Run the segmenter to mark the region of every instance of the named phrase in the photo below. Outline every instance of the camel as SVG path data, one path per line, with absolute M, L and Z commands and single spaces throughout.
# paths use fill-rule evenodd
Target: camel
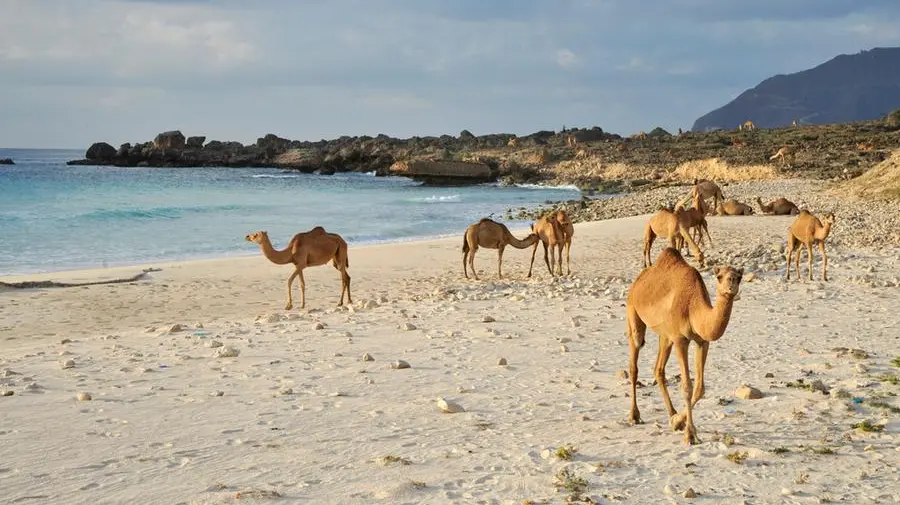
M 750 215 L 754 213 L 753 208 L 749 205 L 737 201 L 733 199 L 729 199 L 719 203 L 716 207 L 716 215 L 721 216 Z
M 571 275 L 570 262 L 570 252 L 572 240 L 574 233 L 574 227 L 566 212 L 560 209 L 551 215 L 551 219 L 555 219 L 559 227 L 563 234 L 563 242 L 566 258 L 567 275 Z
M 646 140 L 647 136 L 645 132 L 643 131 L 639 131 L 639 132 L 633 135 L 632 138 L 642 141 Z
M 507 147 L 514 148 L 518 147 L 519 143 L 518 144 L 518 139 L 517 137 L 513 137 L 509 139 L 507 143 Z
M 764 204 L 761 199 L 757 196 L 757 202 L 763 214 L 772 215 L 794 215 L 799 214 L 800 210 L 794 203 L 782 197 L 772 201 L 768 204 Z
M 695 201 L 698 195 L 704 203 L 704 207 L 709 213 L 716 208 L 720 201 L 724 199 L 724 196 L 721 189 L 715 182 L 708 180 L 695 178 L 689 195 L 683 200 L 691 199 Z M 713 207 L 707 207 L 704 202 L 711 197 L 713 198 Z
M 822 280 L 827 282 L 827 266 L 828 260 L 824 242 L 827 238 L 835 221 L 834 213 L 824 213 L 821 220 L 803 209 L 788 230 L 786 260 L 786 280 L 790 280 L 791 258 L 796 248 L 795 268 L 798 281 L 800 277 L 799 264 L 801 251 L 800 244 L 805 244 L 808 258 L 808 279 L 812 281 L 813 246 L 817 243 L 822 256 Z
M 568 135 L 565 137 L 566 145 L 569 147 L 575 148 L 577 145 L 577 138 L 573 135 Z
M 712 240 L 708 230 L 708 224 L 706 220 L 707 209 L 703 200 L 697 195 L 693 198 L 692 207 L 686 208 L 682 207 L 682 202 L 677 203 L 673 210 L 682 212 L 685 227 L 689 231 L 696 242 L 701 245 L 703 244 L 703 233 L 705 232 L 711 246 Z M 683 240 L 679 240 L 679 252 L 684 246 Z
M 792 146 L 786 145 L 779 149 L 776 153 L 769 158 L 770 161 L 780 157 L 781 165 L 783 166 L 787 165 L 792 166 L 795 160 L 796 149 Z M 787 161 L 787 158 L 790 158 L 790 162 Z
M 710 343 L 722 337 L 729 322 L 735 297 L 737 296 L 744 271 L 730 266 L 716 266 L 713 271 L 717 281 L 717 294 L 715 306 L 711 304 L 709 294 L 700 272 L 688 265 L 676 249 L 666 248 L 660 253 L 655 264 L 643 270 L 632 283 L 627 299 L 626 310 L 627 335 L 629 342 L 629 376 L 631 383 L 631 399 L 630 422 L 637 424 L 642 423 L 636 400 L 638 372 L 637 363 L 639 353 L 645 342 L 646 330 L 648 326 L 659 335 L 659 345 L 655 369 L 655 377 L 668 412 L 670 424 L 673 430 L 684 430 L 686 444 L 693 444 L 699 442 L 693 420 L 693 407 L 704 395 L 704 371 Z M 681 369 L 681 385 L 684 397 L 684 412 L 679 415 L 673 406 L 667 389 L 665 368 L 673 346 Z M 690 342 L 696 343 L 695 362 L 696 383 L 692 386 L 688 360 L 688 350 Z
M 797 127 L 798 125 L 798 123 L 796 119 L 792 121 L 792 127 Z
M 739 125 L 738 129 L 741 130 L 754 130 L 756 127 L 754 123 L 750 120 L 748 120 L 743 123 Z
M 480 247 L 498 250 L 498 278 L 502 279 L 502 258 L 505 247 L 511 245 L 518 249 L 525 249 L 538 241 L 538 237 L 533 233 L 522 240 L 517 239 L 504 224 L 492 220 L 488 218 L 484 218 L 479 221 L 468 226 L 465 233 L 462 247 L 464 274 L 468 279 L 467 263 L 471 269 L 475 280 L 479 280 L 474 264 L 475 254 Z
M 683 210 L 676 205 L 676 211 L 664 207 L 659 209 L 656 214 L 652 216 L 645 227 L 644 238 L 643 264 L 645 268 L 651 265 L 650 254 L 654 240 L 657 236 L 669 238 L 670 247 L 680 250 L 686 241 L 692 253 L 697 259 L 699 265 L 703 266 L 705 262 L 704 255 L 688 231 L 688 223 Z
M 550 264 L 558 265 L 558 275 L 562 275 L 562 257 L 563 251 L 566 245 L 566 232 L 563 228 L 561 221 L 557 219 L 557 212 L 543 216 L 531 226 L 532 231 L 538 237 L 539 241 L 543 246 L 545 262 L 551 276 L 556 275 Z M 532 277 L 533 266 L 534 260 L 539 242 L 535 242 L 533 248 L 531 263 L 529 270 L 528 277 Z M 566 215 L 565 220 L 569 220 Z
M 289 310 L 293 309 L 292 290 L 292 283 L 294 279 L 299 277 L 299 284 L 301 292 L 301 308 L 305 308 L 305 280 L 302 272 L 304 268 L 323 265 L 330 261 L 340 273 L 342 282 L 341 296 L 338 306 L 343 306 L 345 291 L 348 303 L 353 304 L 350 289 L 350 276 L 347 272 L 349 265 L 347 244 L 341 236 L 335 233 L 329 233 L 319 225 L 307 232 L 295 234 L 285 249 L 281 250 L 274 249 L 266 231 L 259 231 L 245 236 L 245 240 L 257 243 L 260 247 L 263 254 L 267 259 L 276 264 L 293 264 L 296 268 L 287 281 L 287 294 L 288 300 L 284 310 Z

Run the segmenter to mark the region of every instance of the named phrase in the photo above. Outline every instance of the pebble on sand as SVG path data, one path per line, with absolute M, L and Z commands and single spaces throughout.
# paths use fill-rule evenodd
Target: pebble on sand
M 92 400 L 92 396 L 90 393 L 84 392 L 80 392 L 78 393 L 77 393 L 76 397 L 78 401 L 88 401 Z
M 482 317 L 482 322 L 487 323 L 495 322 L 495 318 L 489 315 L 486 315 Z
M 509 363 L 507 363 L 507 359 L 502 357 L 498 359 L 497 364 L 500 366 L 505 366 Z
M 751 399 L 759 399 L 763 397 L 762 392 L 758 389 L 748 385 L 743 385 L 735 390 L 734 394 L 737 398 L 746 400 Z
M 465 410 L 462 406 L 455 402 L 441 398 L 437 398 L 437 406 L 442 412 L 447 413 L 454 413 L 465 412 Z
M 365 353 L 362 357 L 362 361 L 374 361 L 374 357 L 368 353 Z
M 12 396 L 14 395 L 14 391 L 10 390 L 5 390 L 1 392 L 0 393 L 0 397 L 5 397 Z
M 397 360 L 391 363 L 391 368 L 394 369 L 405 369 L 410 368 L 410 364 L 407 361 L 403 360 Z
M 404 323 L 400 325 L 400 329 L 407 331 L 410 331 L 418 329 L 415 325 L 409 322 L 404 322 Z
M 230 346 L 226 346 L 218 349 L 215 356 L 222 358 L 227 358 L 236 357 L 240 354 L 240 350 L 236 348 Z
M 313 330 L 324 330 L 325 328 L 325 324 L 321 322 L 316 322 L 312 327 Z
M 72 368 L 76 365 L 75 364 L 74 360 L 70 359 L 69 360 L 61 361 L 60 364 L 61 369 L 68 369 Z

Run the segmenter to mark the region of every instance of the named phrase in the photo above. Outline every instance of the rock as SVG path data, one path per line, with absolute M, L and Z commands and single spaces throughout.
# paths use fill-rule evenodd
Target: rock
M 404 323 L 400 325 L 400 329 L 407 331 L 410 331 L 418 329 L 415 325 L 409 322 L 404 322 Z
M 621 379 L 628 379 L 629 377 L 628 371 L 624 370 L 620 370 L 615 373 L 616 378 Z
M 84 392 L 81 392 L 77 393 L 76 397 L 78 401 L 91 401 L 92 397 L 90 393 Z
M 172 325 L 168 331 L 170 332 L 168 333 L 175 333 L 185 331 L 186 329 L 183 325 L 179 324 L 175 323 L 177 324 Z
M 460 405 L 452 401 L 447 400 L 443 398 L 438 398 L 437 402 L 437 406 L 442 412 L 447 413 L 456 413 L 463 412 L 466 410 Z
M 72 342 L 70 339 L 66 338 L 65 338 L 58 342 L 62 345 L 68 344 Z
M 186 139 L 185 146 L 188 148 L 202 148 L 206 138 L 205 136 L 191 136 Z
M 764 377 L 767 378 L 774 378 L 774 374 L 770 372 L 767 372 Z
M 70 359 L 62 362 L 60 362 L 60 365 L 61 369 L 67 369 L 74 368 L 75 364 L 74 360 Z
M 763 397 L 763 395 L 761 391 L 751 386 L 747 385 L 744 385 L 735 390 L 734 394 L 737 398 L 746 400 L 751 399 L 759 399 Z
M 223 347 L 223 343 L 217 340 L 211 340 L 206 343 L 207 348 L 218 348 Z
M 99 142 L 91 145 L 86 152 L 85 157 L 87 160 L 98 161 L 108 161 L 113 159 L 117 155 L 117 150 L 111 145 L 105 142 Z
M 828 394 L 829 389 L 821 380 L 817 379 L 812 381 L 809 385 L 810 391 L 819 391 L 824 394 Z
M 12 396 L 14 395 L 14 391 L 10 390 L 2 390 L 4 391 L 0 391 L 0 397 L 5 397 Z
M 404 360 L 397 360 L 391 363 L 391 368 L 394 369 L 405 369 L 410 368 L 410 367 L 409 363 Z
M 493 317 L 489 315 L 486 315 L 482 317 L 482 322 L 487 323 L 495 322 L 495 320 Z
M 179 130 L 173 130 L 160 133 L 153 139 L 153 148 L 158 149 L 184 149 L 186 140 L 185 137 Z
M 324 330 L 325 328 L 325 324 L 320 322 L 316 322 L 312 327 L 312 330 Z
M 753 271 L 749 271 L 751 272 L 747 272 L 743 277 L 744 282 L 750 282 L 754 281 L 757 277 L 757 276 Z
M 369 353 L 365 353 L 362 357 L 362 361 L 370 362 L 375 360 L 374 359 Z
M 216 356 L 220 358 L 229 358 L 236 357 L 240 354 L 240 350 L 230 346 L 225 346 L 217 349 Z
M 215 397 L 219 397 L 224 396 L 224 391 L 218 390 L 213 392 L 212 393 L 211 391 L 210 396 Z
M 696 492 L 691 488 L 690 487 L 686 490 L 685 490 L 682 496 L 689 499 L 696 498 L 697 496 Z
M 497 365 L 501 366 L 505 366 L 509 363 L 507 363 L 507 359 L 502 357 L 498 359 L 497 364 Z
M 289 395 L 293 394 L 293 389 L 290 387 L 284 386 L 278 389 L 278 395 Z
M 0 158 L 0 165 L 13 165 L 15 164 L 11 158 Z

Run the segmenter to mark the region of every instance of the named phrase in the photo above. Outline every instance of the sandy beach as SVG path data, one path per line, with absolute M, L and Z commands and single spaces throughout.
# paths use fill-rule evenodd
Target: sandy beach
M 134 283 L 67 288 L 0 291 L 0 392 L 0 429 L 0 502 L 20 504 L 141 503 L 191 504 L 250 503 L 418 504 L 631 503 L 779 504 L 900 502 L 900 384 L 900 300 L 898 247 L 851 248 L 840 214 L 829 242 L 829 282 L 822 282 L 818 251 L 812 281 L 804 280 L 785 283 L 782 251 L 791 216 L 710 217 L 709 258 L 747 269 L 725 336 L 711 345 L 706 371 L 706 395 L 693 410 L 701 444 L 688 447 L 670 427 L 652 373 L 657 337 L 651 330 L 640 358 L 638 401 L 645 424 L 629 425 L 628 347 L 624 322 L 626 289 L 640 270 L 644 215 L 576 224 L 570 276 L 551 279 L 539 251 L 533 279 L 526 279 L 531 250 L 506 249 L 503 281 L 496 278 L 496 251 L 481 249 L 475 260 L 482 280 L 463 279 L 460 237 L 349 249 L 353 304 L 339 309 L 340 277 L 330 265 L 306 269 L 307 307 L 283 311 L 289 266 L 273 265 L 261 256 L 0 279 L 74 281 L 130 276 L 149 266 L 161 269 Z M 668 367 L 673 402 L 682 410 L 674 357 Z M 744 384 L 760 389 L 762 399 L 740 400 L 733 392 Z M 437 406 L 440 397 L 465 409 L 445 414 Z M 703 278 L 715 299 L 715 279 L 707 269 Z M 654 244 L 654 260 L 666 241 Z M 271 237 L 282 248 L 288 237 Z M 524 237 L 526 225 L 511 230 Z M 401 359 L 409 368 L 392 368 Z

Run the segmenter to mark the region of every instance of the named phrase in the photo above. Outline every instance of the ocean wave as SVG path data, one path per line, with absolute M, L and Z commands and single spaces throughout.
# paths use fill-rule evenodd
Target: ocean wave
M 154 207 L 145 209 L 141 208 L 109 209 L 98 210 L 76 216 L 75 219 L 96 220 L 106 221 L 111 220 L 146 219 L 178 219 L 187 214 L 193 214 L 232 211 L 241 209 L 242 207 L 238 205 L 214 205 L 210 206 L 190 206 L 186 207 L 170 206 Z
M 453 194 L 451 195 L 433 195 L 426 197 L 422 197 L 412 198 L 411 201 L 419 203 L 440 203 L 459 202 L 462 198 L 462 194 Z
M 248 177 L 255 178 L 262 178 L 281 179 L 298 178 L 302 175 L 294 173 L 296 174 L 253 174 Z
M 500 183 L 489 183 L 493 186 L 502 187 L 511 187 L 523 189 L 552 190 L 573 191 L 582 192 L 576 185 L 561 185 L 555 186 L 536 184 L 525 183 L 519 184 L 504 185 Z

